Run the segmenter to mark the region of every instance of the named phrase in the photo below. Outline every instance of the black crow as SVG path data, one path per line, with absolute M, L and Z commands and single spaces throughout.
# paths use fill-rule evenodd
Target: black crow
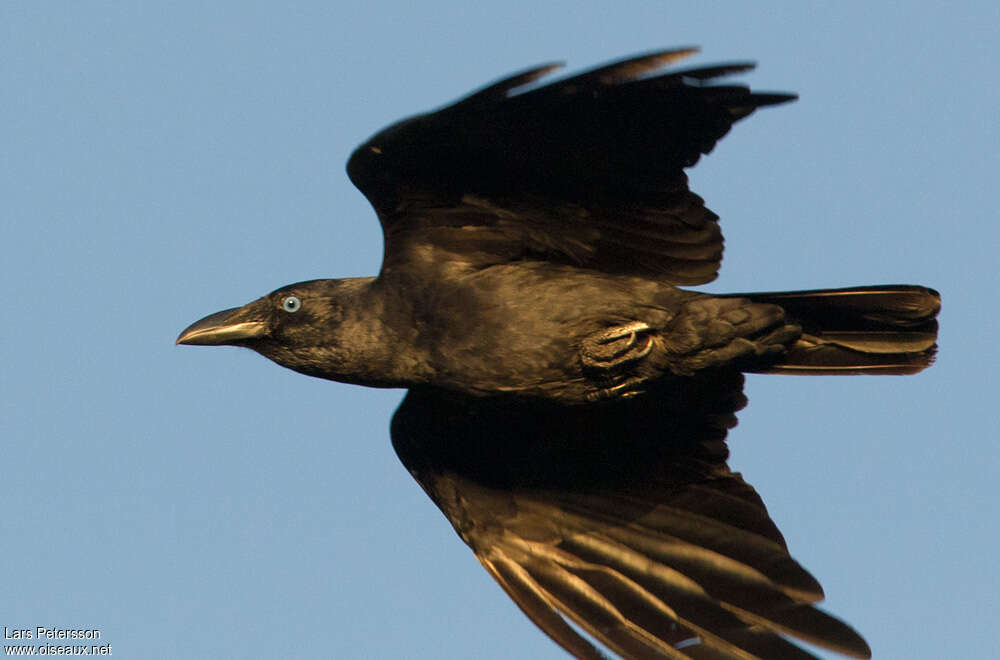
M 605 658 L 599 646 L 629 660 L 814 658 L 794 638 L 860 658 L 871 657 L 867 643 L 850 627 L 813 606 L 824 596 L 819 583 L 794 560 L 756 492 L 727 466 L 726 434 L 743 404 L 743 373 L 910 374 L 929 366 L 934 356 L 940 296 L 929 288 L 901 285 L 776 293 L 713 295 L 676 288 L 710 282 L 717 274 L 724 245 L 717 218 L 688 187 L 684 169 L 695 164 L 736 122 L 761 107 L 794 100 L 791 94 L 760 93 L 716 79 L 753 68 L 745 62 L 664 72 L 659 68 L 694 52 L 683 48 L 633 57 L 542 86 L 533 83 L 557 65 L 533 68 L 485 87 L 442 109 L 400 121 L 362 144 L 349 159 L 348 175 L 376 209 L 386 240 L 379 277 L 312 281 L 288 285 L 242 307 L 213 314 L 185 329 L 178 343 L 245 346 L 299 373 L 350 383 L 410 389 L 392 421 L 392 441 L 402 461 L 509 596 L 543 631 L 579 660 Z

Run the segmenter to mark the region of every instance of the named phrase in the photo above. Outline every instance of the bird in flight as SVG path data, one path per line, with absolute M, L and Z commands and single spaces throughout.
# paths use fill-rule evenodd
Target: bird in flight
M 815 658 L 797 640 L 859 658 L 870 658 L 869 646 L 851 627 L 814 606 L 824 595 L 819 583 L 793 559 L 757 492 L 727 465 L 726 435 L 744 404 L 743 374 L 912 374 L 930 365 L 936 348 L 938 293 L 912 285 L 717 295 L 678 288 L 715 279 L 724 249 L 718 218 L 688 186 L 685 172 L 740 120 L 759 108 L 792 101 L 791 94 L 759 93 L 718 79 L 752 69 L 750 62 L 665 71 L 664 66 L 695 51 L 680 49 L 635 56 L 544 85 L 535 82 L 559 65 L 540 66 L 495 82 L 446 107 L 393 124 L 357 148 L 347 164 L 348 175 L 376 210 L 386 243 L 378 277 L 316 280 L 284 286 L 244 306 L 212 314 L 182 331 L 178 344 L 245 346 L 284 366 L 308 375 L 360 385 L 409 389 L 390 426 L 397 455 L 503 589 L 536 625 L 575 658 L 750 660 Z

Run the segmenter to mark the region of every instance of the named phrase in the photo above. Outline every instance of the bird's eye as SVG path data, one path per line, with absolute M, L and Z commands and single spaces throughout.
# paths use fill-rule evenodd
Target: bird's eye
M 301 303 L 300 299 L 295 296 L 288 296 L 283 299 L 282 303 L 282 307 L 284 311 L 292 313 L 297 312 L 301 307 Z

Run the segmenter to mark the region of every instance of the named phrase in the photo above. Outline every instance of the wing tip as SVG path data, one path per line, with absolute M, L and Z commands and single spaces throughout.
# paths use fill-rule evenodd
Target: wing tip
M 528 68 L 490 83 L 456 102 L 453 107 L 467 106 L 498 101 L 513 95 L 513 91 L 530 84 L 565 66 L 565 61 L 553 61 Z
M 752 96 L 756 103 L 757 107 L 769 106 L 782 104 L 798 100 L 799 95 L 795 93 L 777 92 L 753 92 Z

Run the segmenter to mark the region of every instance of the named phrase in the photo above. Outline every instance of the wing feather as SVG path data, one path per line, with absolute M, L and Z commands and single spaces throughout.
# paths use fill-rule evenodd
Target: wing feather
M 377 210 L 387 242 L 383 272 L 422 259 L 439 267 L 442 261 L 463 261 L 477 267 L 529 257 L 611 272 L 655 276 L 676 284 L 700 284 L 715 278 L 724 249 L 718 219 L 688 187 L 684 169 L 697 163 L 736 122 L 761 107 L 790 101 L 793 95 L 751 92 L 745 85 L 712 84 L 717 78 L 750 70 L 754 64 L 742 62 L 663 72 L 661 67 L 696 52 L 690 47 L 635 56 L 543 85 L 531 84 L 560 66 L 556 63 L 532 68 L 499 81 L 437 111 L 409 118 L 381 131 L 357 149 L 348 162 L 348 174 Z
M 866 643 L 852 628 L 812 606 L 824 596 L 820 584 L 789 555 L 784 541 L 755 490 L 727 468 L 723 437 L 743 399 L 739 373 L 720 371 L 674 382 L 629 399 L 577 408 L 542 402 L 474 398 L 433 390 L 411 390 L 393 420 L 393 442 L 401 458 L 483 564 L 515 602 L 547 635 L 580 660 L 599 660 L 602 651 L 572 627 L 570 621 L 605 649 L 627 660 L 701 659 L 721 660 L 814 659 L 788 636 L 855 657 L 871 657 Z
M 502 556 L 489 559 L 477 554 L 478 559 L 484 567 L 518 606 L 538 627 L 567 651 L 580 660 L 607 660 L 605 655 L 572 629 L 553 607 L 551 603 L 525 569 L 516 562 Z

